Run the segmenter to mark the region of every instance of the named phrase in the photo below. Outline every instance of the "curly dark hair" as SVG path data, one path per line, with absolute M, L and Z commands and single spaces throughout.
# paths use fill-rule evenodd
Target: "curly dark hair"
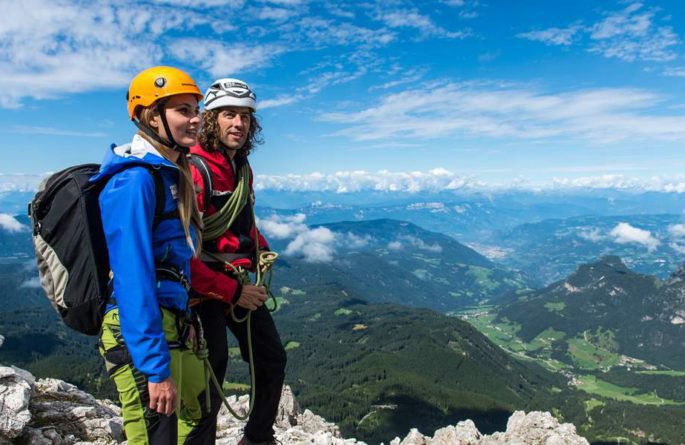
M 215 109 L 202 112 L 202 123 L 201 132 L 199 138 L 199 142 L 203 149 L 210 152 L 218 150 L 221 145 L 220 138 L 220 132 L 218 122 L 218 116 L 222 109 Z M 247 158 L 251 152 L 256 146 L 263 143 L 262 133 L 262 128 L 255 113 L 250 112 L 251 119 L 250 126 L 245 144 L 238 151 L 237 156 Z

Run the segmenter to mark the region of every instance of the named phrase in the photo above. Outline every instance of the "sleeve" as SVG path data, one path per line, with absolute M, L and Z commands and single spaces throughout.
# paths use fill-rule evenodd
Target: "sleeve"
M 119 313 L 122 334 L 134 364 L 151 382 L 160 383 L 170 376 L 170 356 L 162 325 L 161 313 L 156 293 L 156 278 L 155 263 L 152 247 L 152 230 L 155 207 L 155 193 L 154 180 L 146 169 L 134 167 L 117 174 L 110 180 L 100 195 L 100 204 L 103 227 L 109 253 L 110 265 L 114 278 L 114 291 Z
M 190 263 L 191 275 L 191 285 L 193 290 L 205 296 L 216 298 L 228 303 L 235 303 L 239 297 L 241 291 L 241 287 L 237 281 L 226 275 L 210 268 L 198 258 L 192 258 Z M 199 211 L 204 213 L 207 207 L 207 203 L 204 203 L 204 185 L 202 176 L 192 163 L 190 167 L 196 193 L 198 207 Z
M 191 275 L 191 285 L 194 291 L 206 296 L 219 299 L 227 303 L 235 303 L 238 299 L 241 291 L 241 287 L 238 281 L 222 273 L 211 269 L 198 258 L 192 258 L 190 263 Z

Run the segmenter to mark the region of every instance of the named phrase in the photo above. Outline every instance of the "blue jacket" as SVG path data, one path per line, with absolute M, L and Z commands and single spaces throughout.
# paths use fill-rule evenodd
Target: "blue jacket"
M 134 364 L 151 382 L 159 383 L 170 375 L 170 356 L 167 342 L 162 328 L 161 307 L 179 311 L 188 311 L 188 295 L 181 283 L 165 280 L 157 280 L 155 264 L 161 262 L 172 265 L 189 277 L 189 262 L 193 252 L 187 242 L 181 222 L 178 218 L 163 219 L 153 231 L 153 223 L 156 203 L 154 179 L 144 164 L 158 168 L 164 183 L 166 195 L 164 212 L 176 210 L 179 171 L 177 166 L 164 158 L 145 140 L 136 134 L 131 144 L 112 148 L 107 153 L 98 173 L 90 181 L 104 180 L 110 177 L 99 198 L 103 227 L 109 253 L 110 266 L 114 276 L 113 289 L 118 308 L 122 334 Z M 116 306 L 109 305 L 107 311 Z

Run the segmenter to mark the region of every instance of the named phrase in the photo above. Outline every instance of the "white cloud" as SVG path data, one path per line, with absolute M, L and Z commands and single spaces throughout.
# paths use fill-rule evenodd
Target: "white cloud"
M 179 59 L 198 65 L 214 77 L 218 77 L 256 70 L 269 65 L 272 59 L 284 51 L 282 47 L 274 45 L 261 45 L 247 46 L 238 44 L 230 45 L 216 40 L 190 39 L 179 39 L 171 49 L 171 53 Z
M 15 192 L 35 192 L 38 188 L 39 184 L 42 182 L 46 175 L 24 174 L 8 174 L 0 173 L 0 193 Z
M 429 244 L 422 240 L 422 239 L 411 236 L 402 236 L 397 239 L 402 242 L 405 242 L 416 248 L 435 253 L 439 253 L 443 251 L 442 246 L 437 243 Z
M 302 255 L 305 261 L 314 263 L 329 262 L 333 260 L 335 252 L 334 246 L 335 238 L 334 233 L 327 228 L 323 227 L 319 227 L 314 229 L 298 234 L 294 240 L 289 243 L 284 253 L 286 255 Z
M 454 190 L 471 187 L 478 184 L 444 169 L 436 169 L 426 172 L 391 172 L 384 170 L 376 172 L 358 171 L 342 171 L 326 175 L 319 173 L 300 175 L 291 174 L 284 176 L 277 176 L 257 175 L 254 188 L 261 190 L 326 191 L 338 193 L 347 193 L 368 190 L 394 192 L 409 192 Z
M 464 38 L 470 34 L 465 31 L 448 31 L 434 23 L 429 17 L 419 13 L 417 10 L 394 10 L 382 12 L 378 18 L 391 28 L 413 28 L 419 30 L 424 37 L 430 36 L 448 38 Z
M 667 230 L 671 237 L 679 239 L 684 238 L 685 238 L 685 224 L 676 224 L 672 225 L 669 225 Z
M 27 231 L 30 229 L 18 221 L 11 215 L 2 213 L 0 213 L 0 229 L 12 233 Z
M 295 214 L 297 215 L 286 217 L 274 216 L 264 219 L 259 219 L 258 224 L 261 229 L 268 238 L 281 239 L 287 239 L 292 238 L 298 234 L 307 231 L 308 227 L 304 222 L 307 217 L 303 214 Z
M 267 2 L 273 4 L 291 6 L 295 6 L 307 3 L 307 0 L 267 0 Z
M 35 277 L 21 283 L 20 287 L 23 288 L 29 288 L 33 289 L 36 288 L 41 288 L 41 285 L 39 277 Z
M 659 10 L 655 8 L 644 8 L 642 3 L 634 2 L 620 11 L 606 14 L 603 19 L 589 26 L 581 27 L 578 23 L 565 28 L 555 28 L 518 34 L 517 37 L 540 41 L 550 45 L 562 45 L 567 46 L 579 40 L 582 35 L 588 39 L 588 51 L 599 54 L 608 58 L 617 58 L 626 62 L 641 61 L 650 61 L 663 62 L 677 59 L 677 54 L 672 48 L 680 43 L 680 39 L 671 26 L 659 25 L 655 19 Z
M 103 132 L 88 132 L 68 130 L 46 127 L 17 125 L 12 127 L 8 132 L 22 134 L 30 134 L 35 135 L 35 134 L 55 136 L 82 137 L 88 137 L 101 138 L 109 136 L 108 134 Z
M 645 246 L 649 251 L 653 251 L 660 245 L 660 241 L 653 236 L 650 231 L 637 228 L 627 223 L 621 222 L 611 230 L 610 234 L 614 239 L 615 242 L 621 244 L 637 244 Z
M 389 242 L 387 246 L 389 250 L 398 251 L 402 249 L 403 247 L 401 242 L 397 241 L 391 241 L 393 242 Z
M 678 56 L 672 47 L 680 43 L 678 36 L 670 26 L 660 26 L 655 23 L 656 9 L 645 9 L 641 3 L 633 3 L 620 12 L 610 14 L 603 20 L 592 27 L 590 37 L 595 43 L 591 46 L 590 51 L 602 54 L 606 57 L 612 57 L 631 62 L 637 60 L 662 62 L 672 60 Z
M 259 226 L 267 238 L 282 239 L 291 239 L 284 251 L 284 255 L 301 256 L 307 262 L 329 262 L 333 260 L 335 253 L 335 245 L 339 237 L 328 228 L 322 227 L 311 229 L 305 223 L 306 217 L 303 213 L 284 217 L 275 215 L 257 221 Z
M 367 246 L 372 242 L 373 238 L 369 235 L 359 236 L 349 232 L 339 239 L 339 244 L 349 249 L 359 249 L 363 248 Z
M 152 0 L 156 3 L 184 7 L 207 8 L 211 7 L 228 6 L 233 8 L 237 8 L 243 6 L 246 0 Z
M 258 9 L 256 13 L 256 17 L 261 20 L 266 20 L 283 21 L 288 19 L 298 14 L 296 10 L 284 8 L 276 7 L 278 8 L 266 6 Z
M 66 94 L 108 88 L 123 88 L 135 73 L 162 60 L 165 46 L 161 37 L 169 30 L 185 31 L 201 24 L 208 24 L 211 18 L 195 12 L 168 5 L 142 5 L 137 2 L 105 0 L 91 4 L 73 0 L 27 0 L 14 3 L 11 8 L 6 8 L 0 16 L 0 73 L 0 107 L 19 107 L 24 98 L 30 97 L 36 99 L 54 98 Z
M 384 46 L 396 39 L 396 33 L 385 28 L 373 29 L 355 25 L 347 22 L 339 22 L 321 17 L 311 16 L 301 18 L 293 23 L 289 23 L 285 26 L 278 28 L 278 32 L 289 42 L 303 44 L 309 47 L 320 47 L 326 45 L 336 45 L 345 46 L 359 44 L 365 47 L 375 47 Z
M 566 28 L 557 28 L 555 27 L 537 31 L 533 31 L 517 34 L 516 37 L 522 38 L 534 41 L 539 41 L 549 45 L 554 45 L 569 46 L 574 42 L 574 38 L 578 33 L 582 29 L 580 25 L 573 25 Z
M 380 89 L 388 89 L 407 84 L 414 84 L 419 81 L 424 77 L 428 70 L 424 68 L 413 68 L 405 69 L 399 68 L 397 73 L 391 73 L 399 78 L 386 82 L 380 85 L 370 87 L 368 91 L 372 91 Z
M 579 230 L 578 235 L 580 238 L 588 241 L 595 242 L 595 243 L 604 240 L 605 238 L 601 233 L 601 231 L 597 228 L 585 228 Z
M 305 96 L 297 94 L 291 95 L 285 95 L 277 97 L 273 99 L 260 100 L 258 103 L 259 110 L 262 110 L 270 108 L 274 108 L 282 106 L 288 105 L 299 102 L 305 98 Z
M 612 88 L 586 90 L 564 93 L 545 93 L 525 87 L 476 81 L 460 83 L 438 83 L 424 85 L 421 89 L 412 88 L 381 97 L 373 107 L 345 112 L 323 113 L 320 120 L 346 125 L 334 135 L 347 136 L 356 141 L 371 141 L 397 138 L 421 140 L 459 135 L 471 135 L 538 140 L 562 137 L 587 140 L 597 143 L 613 143 L 626 140 L 685 140 L 685 115 L 670 114 L 652 110 L 666 98 L 645 90 Z
M 336 233 L 325 227 L 310 228 L 305 223 L 306 217 L 303 213 L 290 216 L 273 215 L 265 219 L 258 220 L 258 224 L 267 238 L 286 240 L 291 240 L 284 251 L 284 255 L 301 256 L 307 262 L 329 262 L 333 260 L 338 246 L 347 249 L 360 249 L 366 247 L 372 242 L 373 238 L 369 235 L 359 236 L 350 232 L 342 233 Z
M 674 77 L 685 77 L 685 67 L 670 67 L 665 69 L 663 73 L 665 76 Z
M 669 247 L 670 247 L 678 253 L 681 254 L 685 254 L 685 244 L 680 244 L 676 242 L 673 242 L 669 243 Z
M 672 178 L 656 176 L 651 178 L 632 178 L 621 175 L 602 175 L 595 176 L 572 178 L 554 178 L 551 184 L 543 188 L 558 189 L 568 188 L 587 189 L 612 189 L 642 191 L 664 192 L 669 193 L 685 193 L 685 177 L 676 177 Z

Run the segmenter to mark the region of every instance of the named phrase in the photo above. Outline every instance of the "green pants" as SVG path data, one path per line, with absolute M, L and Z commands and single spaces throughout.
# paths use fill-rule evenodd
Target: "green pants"
M 175 413 L 171 416 L 162 415 L 149 408 L 148 379 L 133 366 L 121 335 L 118 309 L 113 309 L 105 315 L 100 342 L 100 352 L 105 360 L 106 367 L 118 390 L 126 436 L 129 444 L 136 445 L 172 444 L 213 443 L 213 438 L 202 438 L 193 434 L 193 430 L 200 420 L 209 410 L 205 404 L 208 376 L 203 362 L 193 351 L 191 341 L 180 339 L 181 329 L 186 322 L 170 311 L 162 308 L 162 321 L 165 337 L 170 346 L 171 364 L 171 376 L 177 388 L 177 405 Z

